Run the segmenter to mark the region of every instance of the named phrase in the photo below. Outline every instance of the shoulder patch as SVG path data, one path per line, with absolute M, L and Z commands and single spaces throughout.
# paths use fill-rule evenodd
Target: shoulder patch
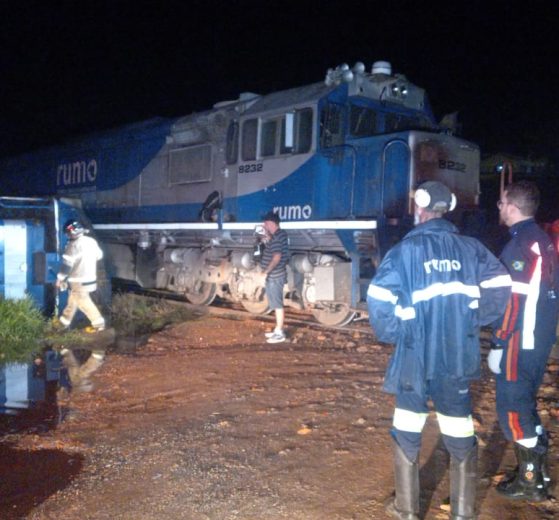
M 512 262 L 512 268 L 516 271 L 523 271 L 525 266 L 525 261 L 524 261 L 517 260 Z

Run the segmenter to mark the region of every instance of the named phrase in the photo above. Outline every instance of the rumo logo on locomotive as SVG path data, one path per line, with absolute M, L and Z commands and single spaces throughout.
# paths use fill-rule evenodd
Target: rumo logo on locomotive
M 83 138 L 55 147 L 0 161 L 5 194 L 20 196 L 57 195 L 79 199 L 110 262 L 109 269 L 115 278 L 180 294 L 195 304 L 210 305 L 216 297 L 239 303 L 252 313 L 268 313 L 269 309 L 259 265 L 260 235 L 254 231 L 269 210 L 278 213 L 289 240 L 288 282 L 284 288 L 285 304 L 307 309 L 322 323 L 339 326 L 366 312 L 366 287 L 385 251 L 413 226 L 413 191 L 424 180 L 441 180 L 456 194 L 459 206 L 452 218 L 471 220 L 477 209 L 479 192 L 479 147 L 457 136 L 453 125 L 435 120 L 426 92 L 399 73 L 394 73 L 389 62 L 377 61 L 368 69 L 360 61 L 351 67 L 345 64 L 328 70 L 323 81 L 263 95 L 247 92 L 232 100 L 218 102 L 207 111 L 170 119 L 158 118 Z
M 273 212 L 278 214 L 281 220 L 307 220 L 311 218 L 312 214 L 312 209 L 311 205 L 307 204 L 303 206 L 299 205 L 289 206 L 277 206 L 273 208 Z
M 76 161 L 69 163 L 62 163 L 57 166 L 56 183 L 57 187 L 64 187 L 94 183 L 97 177 L 97 161 L 94 159 L 87 159 L 89 160 Z

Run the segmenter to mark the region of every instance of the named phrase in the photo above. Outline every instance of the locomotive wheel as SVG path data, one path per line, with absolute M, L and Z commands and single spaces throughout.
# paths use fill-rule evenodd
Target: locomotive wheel
M 312 309 L 312 313 L 316 320 L 324 325 L 333 327 L 346 325 L 354 319 L 356 312 L 349 310 L 349 306 L 346 304 L 336 304 L 336 305 L 326 308 L 317 309 L 319 308 Z
M 261 315 L 269 313 L 270 311 L 267 295 L 263 294 L 260 300 L 256 301 L 242 300 L 241 301 L 242 306 L 249 312 L 253 314 L 257 314 Z
M 215 283 L 201 282 L 197 287 L 195 291 L 186 293 L 185 296 L 190 303 L 197 305 L 210 305 L 215 300 L 217 289 Z

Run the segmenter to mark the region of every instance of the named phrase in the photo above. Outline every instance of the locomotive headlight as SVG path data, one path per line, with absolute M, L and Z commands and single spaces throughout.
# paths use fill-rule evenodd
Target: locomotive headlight
M 399 97 L 403 98 L 407 97 L 408 93 L 407 85 L 395 83 L 391 85 L 391 92 L 394 97 Z

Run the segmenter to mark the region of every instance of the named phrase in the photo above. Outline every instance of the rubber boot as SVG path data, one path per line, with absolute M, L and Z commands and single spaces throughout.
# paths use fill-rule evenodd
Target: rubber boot
M 547 461 L 547 456 L 549 441 L 546 431 L 542 434 L 538 435 L 537 451 L 541 451 L 540 455 L 541 459 L 541 470 L 545 487 L 548 488 L 551 483 L 551 479 L 548 468 Z M 514 470 L 506 475 L 504 479 L 500 483 L 501 489 L 504 489 L 514 482 L 518 473 L 518 465 Z
M 387 503 L 386 508 L 386 512 L 393 518 L 400 520 L 419 520 L 419 468 L 417 462 L 410 462 L 406 455 L 396 441 L 394 441 L 394 457 L 395 479 L 395 498 Z
M 544 430 L 542 434 L 538 435 L 537 450 L 541 458 L 541 469 L 544 482 L 546 488 L 550 485 L 551 481 L 547 465 L 547 455 L 549 443 L 547 434 Z M 499 490 L 504 491 L 514 482 L 517 477 L 519 468 L 517 464 L 514 470 L 506 474 L 499 484 Z
M 475 509 L 477 486 L 478 479 L 477 472 L 478 446 L 477 441 L 463 460 L 459 461 L 455 458 L 451 456 L 450 467 L 450 486 L 451 490 L 450 499 L 452 520 L 470 520 L 476 518 Z
M 545 455 L 542 457 L 541 449 L 533 448 L 527 448 L 515 442 L 514 445 L 515 452 L 518 462 L 518 472 L 514 480 L 505 482 L 499 483 L 496 488 L 499 493 L 509 499 L 536 501 L 542 501 L 547 499 L 547 493 L 542 471 L 541 470 Z

